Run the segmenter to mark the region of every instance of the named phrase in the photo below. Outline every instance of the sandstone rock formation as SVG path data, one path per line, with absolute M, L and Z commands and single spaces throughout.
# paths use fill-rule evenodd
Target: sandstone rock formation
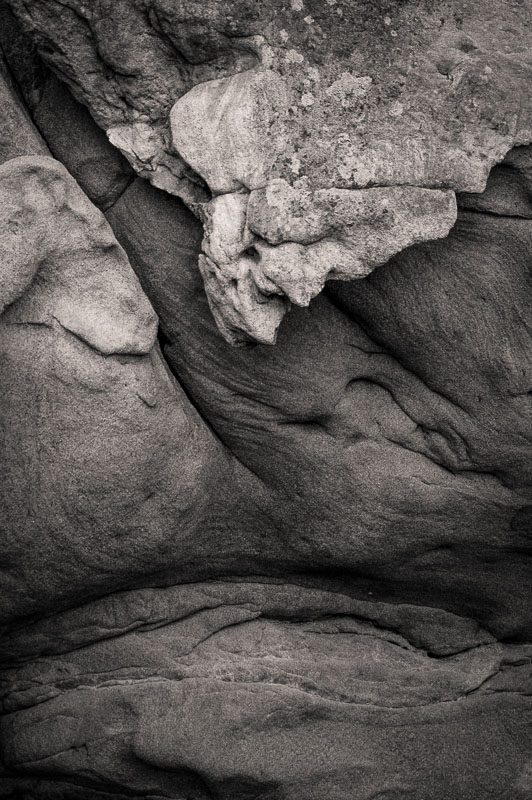
M 329 278 L 349 279 L 363 276 L 409 244 L 446 235 L 455 220 L 453 191 L 483 191 L 490 170 L 512 147 L 532 141 L 531 109 L 525 101 L 532 74 L 530 59 L 531 10 L 528 2 L 455 0 L 443 9 L 421 2 L 402 4 L 298 0 L 289 3 L 224 0 L 178 3 L 161 0 L 122 0 L 118 3 L 57 2 L 12 0 L 10 4 L 21 17 L 46 57 L 138 172 L 158 187 L 182 197 L 206 224 L 201 267 L 210 304 L 222 333 L 230 342 L 274 342 L 278 326 L 290 302 L 306 306 Z M 297 221 L 300 214 L 312 217 L 303 228 Z
M 1 694 L 0 797 L 12 800 L 83 800 L 139 797 L 154 800 L 528 800 L 532 795 L 532 676 L 530 263 L 532 258 L 531 7 L 527 2 L 376 3 L 306 0 L 292 2 L 11 0 L 0 4 L 2 61 L 0 367 Z

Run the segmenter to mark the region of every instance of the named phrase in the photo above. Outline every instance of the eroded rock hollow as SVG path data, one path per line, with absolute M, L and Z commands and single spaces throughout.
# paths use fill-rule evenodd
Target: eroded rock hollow
M 0 4 L 0 383 L 1 687 L 0 797 L 12 800 L 450 800 L 532 799 L 532 462 L 530 269 L 532 256 L 532 6 L 528 0 L 450 0 L 446 3 L 339 0 L 3 0 Z

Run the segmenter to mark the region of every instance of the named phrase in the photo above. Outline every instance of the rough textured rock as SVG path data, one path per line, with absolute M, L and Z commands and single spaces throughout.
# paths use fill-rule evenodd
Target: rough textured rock
M 67 87 L 47 68 L 39 57 L 31 39 L 25 35 L 17 21 L 3 3 L 0 7 L 0 43 L 5 52 L 18 89 L 30 110 L 35 125 L 44 137 L 51 154 L 65 165 L 87 195 L 101 209 L 109 208 L 130 182 L 134 174 L 126 160 L 109 142 L 104 133 L 96 124 L 85 107 L 75 101 Z M 21 147 L 20 154 L 38 151 L 31 147 Z M 11 138 L 16 142 L 20 134 Z M 32 127 L 25 126 L 29 133 Z M 71 147 L 74 140 L 77 147 Z
M 249 195 L 234 193 L 222 194 L 210 202 L 203 215 L 204 235 L 199 263 L 211 309 L 220 331 L 233 345 L 239 341 L 239 331 L 252 332 L 254 340 L 268 344 L 275 342 L 279 325 L 287 307 L 286 298 L 297 306 L 308 306 L 310 300 L 320 292 L 328 278 L 350 279 L 363 277 L 404 247 L 427 238 L 438 238 L 447 234 L 456 217 L 455 199 L 451 192 L 406 187 L 376 188 L 353 191 L 338 189 L 319 190 L 315 192 L 294 189 L 282 179 L 270 181 L 267 188 L 252 191 Z
M 0 134 L 0 164 L 18 155 L 24 155 L 29 152 L 45 155 L 49 154 L 46 144 L 30 121 L 27 111 L 16 92 L 9 69 L 4 59 L 0 57 L 0 99 L 2 106 L 2 128 Z
M 2 621 L 75 602 L 81 591 L 86 597 L 144 577 L 148 563 L 153 574 L 188 560 L 186 540 L 197 530 L 194 552 L 201 552 L 201 540 L 211 525 L 218 531 L 227 513 L 238 515 L 239 486 L 235 484 L 234 459 L 222 450 L 170 375 L 156 344 L 158 319 L 104 217 L 90 202 L 63 166 L 48 156 L 17 156 L 21 142 L 41 142 L 25 134 L 14 149 L 15 156 L 0 166 L 0 221 L 3 249 L 0 331 L 2 374 L 1 524 L 3 556 Z
M 208 583 L 155 592 L 143 590 L 77 611 L 77 621 L 67 614 L 46 625 L 46 647 L 60 643 L 60 652 L 75 643 L 78 648 L 59 657 L 36 657 L 41 639 L 37 630 L 24 644 L 32 661 L 4 674 L 6 680 L 3 757 L 7 766 L 44 777 L 84 778 L 92 785 L 160 797 L 291 798 L 351 797 L 355 786 L 358 796 L 427 797 L 474 796 L 479 783 L 487 788 L 484 797 L 499 797 L 510 785 L 514 797 L 527 797 L 521 768 L 532 711 L 529 699 L 511 690 L 523 681 L 522 668 L 532 655 L 532 648 L 484 643 L 474 636 L 466 653 L 434 659 L 402 637 L 357 618 L 372 606 L 335 594 L 279 585 Z M 81 646 L 79 621 L 100 618 L 105 613 L 105 629 L 92 625 L 89 645 Z M 447 776 L 444 788 L 432 766 L 436 757 Z M 495 745 L 498 755 L 494 766 L 491 750 Z
M 490 170 L 512 147 L 532 140 L 532 119 L 528 101 L 531 72 L 531 12 L 529 4 L 512 0 L 455 1 L 433 7 L 422 1 L 398 4 L 312 0 L 294 0 L 290 3 L 223 0 L 177 4 L 160 0 L 122 0 L 118 3 L 53 2 L 11 0 L 10 5 L 35 37 L 41 54 L 63 77 L 139 173 L 159 187 L 183 197 L 207 224 L 201 268 L 212 309 L 224 336 L 235 345 L 252 339 L 272 343 L 289 302 L 306 305 L 321 289 L 326 277 L 357 278 L 416 241 L 444 236 L 454 222 L 452 191 L 482 193 Z M 278 180 L 296 204 L 309 207 L 311 215 L 321 216 L 325 190 L 343 190 L 341 206 L 350 206 L 347 224 L 342 212 L 335 219 L 336 236 L 317 239 L 287 217 L 272 240 L 247 220 L 257 203 L 265 204 L 271 216 L 280 214 Z M 414 206 L 422 220 L 407 234 L 403 221 Z M 381 187 L 378 204 L 366 187 Z
M 0 797 L 10 800 L 214 800 L 528 800 L 532 795 L 532 672 L 530 263 L 532 258 L 532 206 L 527 3 L 379 4 L 295 1 L 290 4 L 233 2 L 12 2 L 30 37 L 2 4 L 0 40 L 10 66 L 3 67 L 0 184 L 0 528 L 1 542 Z M 79 99 L 144 177 L 133 177 Z M 230 341 L 253 337 L 277 345 L 235 349 L 221 337 L 216 322 Z
M 532 244 L 530 222 L 465 213 L 447 240 L 410 249 L 363 282 L 334 284 L 307 309 L 295 310 L 275 346 L 238 351 L 223 342 L 212 321 L 190 256 L 182 248 L 181 226 L 193 226 L 194 219 L 179 208 L 179 202 L 139 181 L 129 188 L 108 216 L 155 306 L 167 341 L 164 351 L 171 366 L 223 442 L 267 486 L 274 502 L 269 512 L 282 536 L 276 548 L 289 545 L 284 555 L 337 570 L 350 569 L 365 586 L 369 576 L 390 599 L 395 593 L 460 612 L 466 608 L 504 637 L 529 628 L 532 591 L 525 517 L 530 485 L 530 341 L 524 327 L 530 300 L 527 274 Z M 456 348 L 467 339 L 467 349 Z

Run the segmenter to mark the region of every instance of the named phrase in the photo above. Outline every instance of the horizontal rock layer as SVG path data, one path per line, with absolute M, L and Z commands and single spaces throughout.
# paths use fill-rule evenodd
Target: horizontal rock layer
M 128 794 L 174 798 L 267 798 L 349 797 L 354 788 L 360 797 L 425 797 L 428 789 L 437 797 L 481 797 L 478 786 L 489 787 L 483 797 L 496 797 L 511 785 L 513 798 L 525 798 L 531 788 L 522 759 L 529 750 L 526 732 L 531 722 L 530 686 L 532 646 L 499 645 L 466 621 L 433 610 L 412 641 L 412 608 L 351 600 L 343 595 L 280 584 L 207 582 L 185 586 L 121 593 L 31 627 L 7 643 L 6 657 L 31 660 L 3 673 L 2 756 L 7 767 L 38 776 L 47 797 L 65 797 L 55 779 L 102 789 L 115 798 Z M 465 649 L 457 654 L 432 658 L 420 644 L 424 634 L 449 651 Z M 445 771 L 445 793 L 441 795 L 440 770 Z

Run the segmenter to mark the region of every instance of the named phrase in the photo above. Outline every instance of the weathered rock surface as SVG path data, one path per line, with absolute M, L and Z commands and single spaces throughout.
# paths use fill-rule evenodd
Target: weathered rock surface
M 1 312 L 0 319 L 0 500 L 2 624 L 0 686 L 0 797 L 12 800 L 93 800 L 137 798 L 179 800 L 528 800 L 532 795 L 532 642 L 530 266 L 532 249 L 531 148 L 526 145 L 527 6 L 474 4 L 435 10 L 411 4 L 384 8 L 338 2 L 246 3 L 20 3 L 12 1 L 40 49 L 139 170 L 170 193 L 132 176 L 86 112 L 34 54 L 24 60 L 12 17 L 0 35 L 10 60 L 2 92 L 5 126 L 0 144 Z M 282 321 L 276 345 L 236 349 L 221 338 L 210 309 L 229 340 L 253 337 L 270 343 L 290 302 L 300 306 Z M 172 193 L 184 195 L 201 222 Z M 170 120 L 181 157 L 170 145 Z M 44 138 L 33 127 L 23 97 Z
M 46 154 L 51 154 L 64 164 L 86 194 L 100 208 L 105 209 L 111 206 L 130 182 L 134 173 L 123 156 L 111 145 L 103 132 L 94 121 L 85 107 L 76 102 L 69 90 L 45 65 L 39 57 L 31 39 L 25 35 L 17 21 L 4 4 L 0 4 L 0 44 L 4 51 L 18 89 L 32 115 L 33 122 L 46 140 Z M 39 152 L 35 147 L 21 146 L 21 130 L 25 130 L 27 135 L 34 135 L 36 127 L 27 125 L 12 132 L 11 143 L 19 142 L 20 154 Z
M 162 358 L 156 342 L 158 319 L 103 215 L 93 206 L 63 166 L 49 156 L 17 155 L 22 143 L 40 148 L 40 140 L 27 133 L 14 148 L 14 156 L 0 166 L 0 223 L 2 238 L 0 342 L 2 391 L 0 512 L 2 536 L 2 622 L 75 603 L 81 596 L 91 596 L 143 578 L 149 563 L 153 574 L 188 561 L 186 540 L 197 530 L 196 551 L 211 524 L 218 531 L 227 513 L 238 515 L 239 489 L 235 483 L 234 459 L 220 447 L 176 384 Z
M 397 6 L 324 0 L 294 0 L 290 3 L 223 0 L 211 3 L 132 0 L 101 6 L 73 0 L 67 3 L 11 0 L 10 5 L 33 35 L 43 56 L 66 81 L 138 172 L 159 187 L 182 197 L 207 223 L 201 269 L 211 306 L 223 335 L 234 344 L 255 340 L 272 343 L 289 301 L 306 305 L 321 289 L 326 277 L 359 278 L 413 242 L 445 236 L 454 221 L 452 191 L 482 193 L 490 170 L 514 146 L 532 141 L 532 114 L 529 101 L 532 42 L 530 5 L 513 0 L 453 1 L 443 8 L 428 6 L 423 0 Z M 247 204 L 263 203 L 274 216 L 279 213 L 279 183 L 314 215 L 320 216 L 324 190 L 343 191 L 341 206 L 350 205 L 347 224 L 341 212 L 335 220 L 336 236 L 316 239 L 288 216 L 272 241 L 247 221 Z M 403 224 L 413 205 L 422 219 L 407 232 Z M 367 187 L 380 187 L 378 204 Z
M 15 156 L 33 153 L 44 155 L 49 155 L 49 151 L 43 139 L 39 136 L 38 132 L 31 123 L 28 113 L 17 93 L 8 67 L 4 59 L 0 57 L 0 99 L 2 106 L 2 127 L 0 133 L 0 164 Z
M 182 249 L 183 228 L 193 226 L 194 219 L 179 208 L 179 202 L 139 181 L 130 186 L 108 216 L 156 308 L 167 342 L 164 351 L 173 369 L 222 441 L 267 487 L 273 501 L 267 512 L 279 532 L 275 552 L 306 567 L 316 563 L 330 570 L 350 569 L 365 586 L 376 583 L 388 598 L 399 595 L 474 615 L 501 636 L 519 636 L 529 629 L 532 592 L 526 519 L 530 482 L 530 344 L 524 323 L 530 298 L 527 278 L 532 231 L 529 221 L 465 213 L 447 240 L 410 249 L 363 282 L 334 284 L 306 310 L 294 311 L 276 346 L 237 351 L 224 343 L 212 323 L 191 255 Z
M 320 292 L 328 278 L 350 279 L 363 277 L 403 248 L 418 241 L 445 236 L 456 220 L 456 206 L 453 192 L 404 187 L 362 189 L 358 191 L 337 190 L 297 191 L 282 179 L 270 181 L 268 188 L 251 191 L 250 195 L 236 193 L 222 194 L 209 203 L 203 214 L 204 236 L 199 263 L 211 309 L 219 329 L 229 342 L 236 344 L 241 340 L 240 331 L 252 332 L 254 340 L 268 344 L 275 343 L 278 327 L 287 307 L 286 299 L 298 306 L 308 306 L 310 300 Z
M 401 636 L 358 618 L 357 614 L 376 614 L 371 605 L 336 594 L 274 584 L 205 583 L 164 590 L 139 590 L 68 613 L 31 632 L 16 656 L 32 660 L 5 673 L 3 755 L 6 765 L 39 776 L 54 797 L 54 778 L 60 773 L 67 782 L 83 780 L 97 789 L 113 786 L 112 797 L 131 791 L 152 797 L 289 798 L 358 797 L 369 798 L 384 793 L 392 797 L 480 797 L 476 787 L 483 785 L 486 797 L 498 797 L 511 786 L 514 798 L 526 797 L 529 786 L 522 772 L 522 756 L 529 752 L 530 700 L 515 690 L 530 676 L 531 647 L 493 644 L 473 633 L 467 652 L 436 659 Z M 81 620 L 92 621 L 86 645 L 80 637 Z M 48 652 L 59 649 L 63 656 L 36 656 L 45 640 Z M 446 775 L 444 789 L 440 782 L 439 769 Z M 7 643 L 6 657 L 16 655 Z M 95 620 L 106 620 L 100 630 Z
M 89 202 L 63 167 L 50 158 L 20 157 L 0 166 L 2 231 L 4 249 L 1 330 L 3 440 L 1 502 L 5 579 L 2 618 L 43 610 L 92 587 L 116 586 L 116 570 L 128 581 L 137 564 L 143 572 L 147 547 L 162 547 L 161 537 L 171 550 L 175 536 L 184 536 L 196 514 L 200 517 L 211 469 L 222 456 L 182 399 L 155 346 L 157 319 L 126 259 L 101 214 Z M 104 565 L 114 558 L 102 542 L 122 552 L 111 580 Z M 170 442 L 167 437 L 168 428 L 175 432 Z

